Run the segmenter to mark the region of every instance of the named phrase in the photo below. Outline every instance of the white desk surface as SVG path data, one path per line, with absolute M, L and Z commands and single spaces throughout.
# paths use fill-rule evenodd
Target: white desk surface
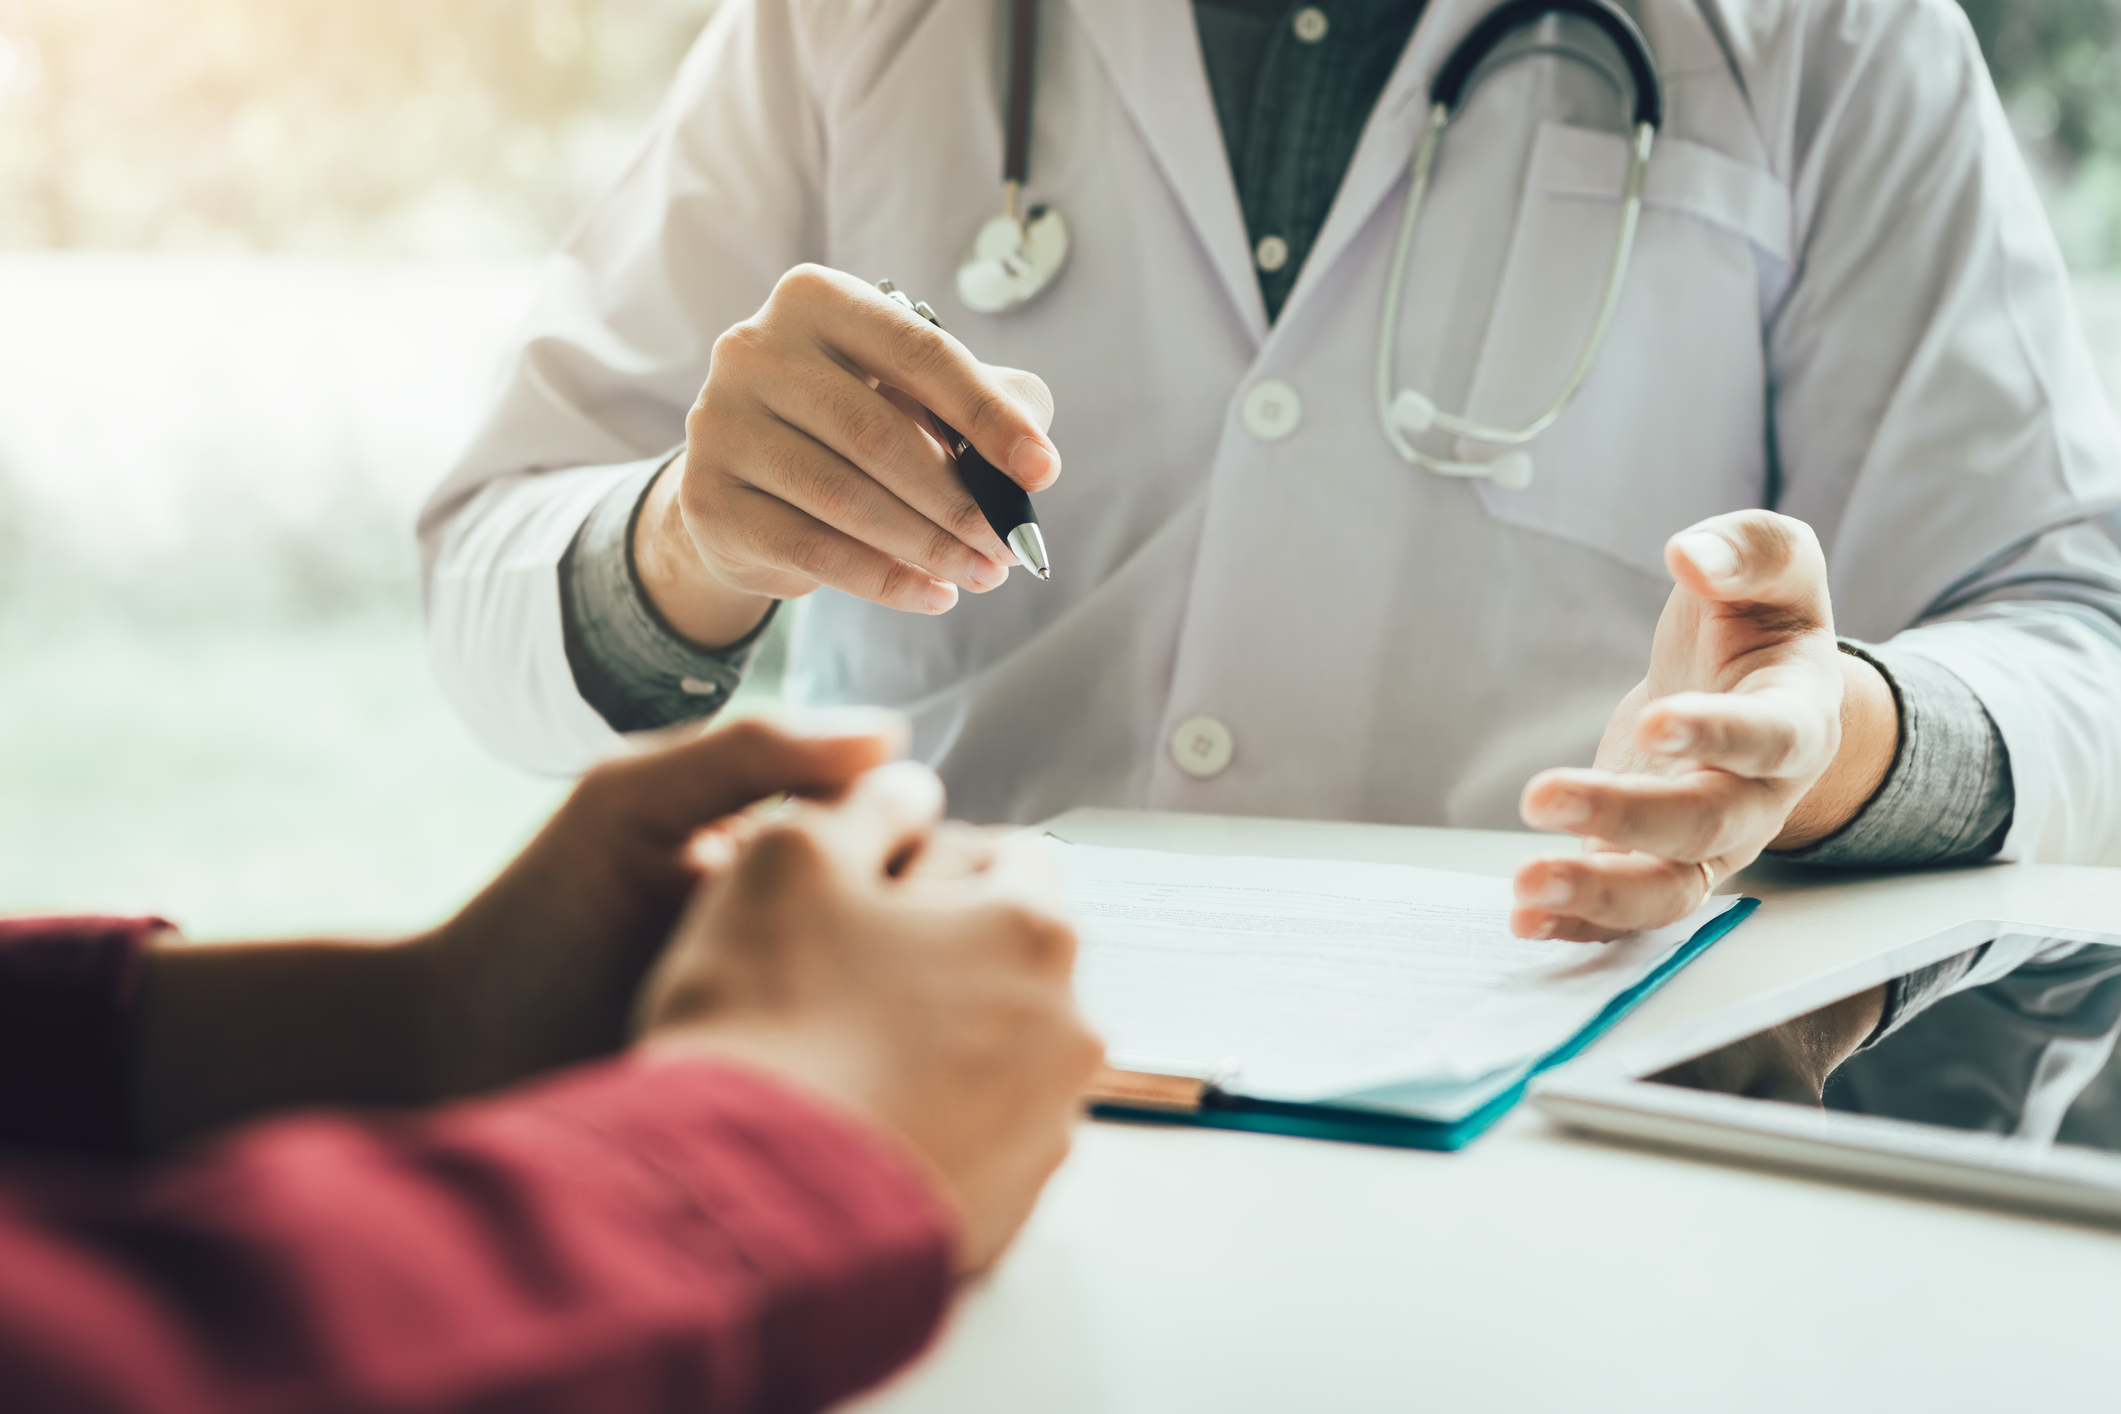
M 1438 1410 L 1935 1411 L 2110 1407 L 2121 1398 L 2121 1233 L 1575 1139 L 1523 1108 L 1466 1152 L 1451 1155 L 1212 1131 L 1088 1123 L 1021 1240 L 995 1275 L 967 1297 L 936 1350 L 860 1408 L 863 1414 L 1030 1414 Z M 1828 881 L 1756 869 L 1727 887 L 1763 896 L 1764 906 L 1578 1062 L 1628 1046 L 1647 1054 L 1712 1010 L 1751 997 L 1763 1023 L 1810 1009 L 1805 980 L 1853 962 L 1890 974 L 1885 954 L 1969 919 L 1992 918 L 2063 930 L 2121 932 L 2121 870 L 2001 865 L 1973 870 Z M 1529 834 L 1081 811 L 1053 821 L 1052 832 L 1080 842 L 1225 853 L 1372 859 L 1495 874 L 1571 843 Z

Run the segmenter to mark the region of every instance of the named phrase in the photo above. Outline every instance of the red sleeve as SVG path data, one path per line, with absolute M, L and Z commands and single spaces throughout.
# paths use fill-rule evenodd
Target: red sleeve
M 0 1149 L 30 1147 L 119 1154 L 128 1146 L 129 1042 L 144 952 L 151 937 L 171 926 L 159 918 L 0 918 Z
M 49 1160 L 0 1163 L 0 1384 L 10 1408 L 237 1413 L 270 1409 L 684 1412 L 817 1410 L 877 1380 L 920 1350 L 941 1318 L 951 1287 L 953 1225 L 927 1183 L 885 1139 L 807 1097 L 734 1065 L 620 1060 L 507 1096 L 394 1122 L 305 1115 L 254 1127 L 193 1161 L 157 1168 Z

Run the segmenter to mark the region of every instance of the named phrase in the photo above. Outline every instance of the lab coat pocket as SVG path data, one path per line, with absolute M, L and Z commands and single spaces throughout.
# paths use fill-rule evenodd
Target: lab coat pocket
M 1791 236 L 1789 191 L 1771 175 L 1701 145 L 1662 137 L 1653 148 L 1634 251 L 1608 336 L 1583 386 L 1555 424 L 1526 446 L 1535 466 L 1531 484 L 1515 491 L 1483 480 L 1477 490 L 1489 514 L 1503 521 L 1591 547 L 1653 574 L 1663 575 L 1662 545 L 1671 534 L 1706 516 L 1763 503 L 1768 473 L 1764 319 L 1789 282 Z M 1520 426 L 1539 412 L 1568 379 L 1598 314 L 1620 225 L 1628 149 L 1622 136 L 1549 122 L 1537 134 L 1517 225 L 1468 393 L 1469 415 L 1492 426 Z M 1490 459 L 1502 450 L 1466 440 L 1456 450 L 1468 460 Z

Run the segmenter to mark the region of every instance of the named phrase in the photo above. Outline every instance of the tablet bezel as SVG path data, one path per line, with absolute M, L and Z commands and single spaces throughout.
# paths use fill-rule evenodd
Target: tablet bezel
M 2121 947 L 2121 935 L 1979 919 L 1606 1050 L 1597 1048 L 1537 1083 L 1530 1098 L 1537 1109 L 1570 1131 L 1961 1200 L 2121 1226 L 2121 1154 L 2071 1145 L 2050 1146 L 1912 1122 L 1712 1093 L 1647 1080 L 1648 1076 L 1970 948 L 2013 934 Z

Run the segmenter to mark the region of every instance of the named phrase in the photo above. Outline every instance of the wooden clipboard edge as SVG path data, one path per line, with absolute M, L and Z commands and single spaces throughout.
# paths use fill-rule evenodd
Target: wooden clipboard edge
M 1202 1076 L 1162 1073 L 1118 1068 L 1109 1064 L 1102 1064 L 1084 1094 L 1085 1103 L 1093 1107 L 1107 1106 L 1177 1115 L 1198 1115 L 1213 1084 Z

